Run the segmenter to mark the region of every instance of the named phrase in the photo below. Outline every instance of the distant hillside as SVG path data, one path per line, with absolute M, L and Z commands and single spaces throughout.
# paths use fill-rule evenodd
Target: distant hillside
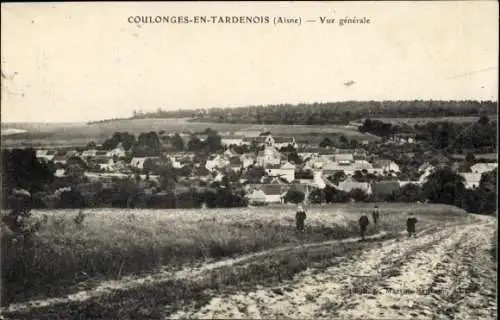
M 195 121 L 233 123 L 254 124 L 294 124 L 313 125 L 336 124 L 347 124 L 351 121 L 369 117 L 426 117 L 430 118 L 439 117 L 476 117 L 482 114 L 497 115 L 497 103 L 492 101 L 431 101 L 415 100 L 413 101 L 355 101 L 301 104 L 296 105 L 288 104 L 231 108 L 219 108 L 188 110 L 165 111 L 160 109 L 154 112 L 135 112 L 131 119 L 160 118 L 191 118 Z

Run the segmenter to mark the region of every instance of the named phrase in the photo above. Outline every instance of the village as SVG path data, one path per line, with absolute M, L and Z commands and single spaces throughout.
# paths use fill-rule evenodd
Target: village
M 208 137 L 207 133 L 163 133 L 160 154 L 152 156 L 134 156 L 120 142 L 113 148 L 104 151 L 102 145 L 91 145 L 83 150 L 55 150 L 41 149 L 36 151 L 36 157 L 41 161 L 52 164 L 55 168 L 55 177 L 64 179 L 78 168 L 87 184 L 98 183 L 105 187 L 120 179 L 137 180 L 139 185 L 146 193 L 153 194 L 161 192 L 161 175 L 156 169 L 167 166 L 180 173 L 173 189 L 177 194 L 195 188 L 205 188 L 215 183 L 220 183 L 227 177 L 231 175 L 230 182 L 241 186 L 249 204 L 267 204 L 288 202 L 286 195 L 292 189 L 306 194 L 326 186 L 347 193 L 362 193 L 362 197 L 382 201 L 398 192 L 407 185 L 423 186 L 428 177 L 440 164 L 426 162 L 418 167 L 418 178 L 409 180 L 403 169 L 395 161 L 370 154 L 363 146 L 371 142 L 362 141 L 360 147 L 348 149 L 327 146 L 323 143 L 299 142 L 293 137 L 274 136 L 271 132 L 262 131 L 226 133 L 220 136 L 220 147 L 217 152 L 207 153 L 186 150 L 193 140 L 203 143 Z M 465 188 L 474 189 L 479 186 L 482 174 L 494 170 L 497 166 L 496 162 L 472 164 L 465 171 L 459 163 L 453 167 L 465 179 Z M 389 145 L 396 149 L 403 145 L 419 143 L 414 138 L 397 135 L 381 143 Z M 180 150 L 172 150 L 174 137 L 183 139 Z M 58 192 L 77 187 L 84 193 L 85 182 L 78 186 L 63 186 Z M 359 201 L 358 197 L 351 197 L 350 201 Z

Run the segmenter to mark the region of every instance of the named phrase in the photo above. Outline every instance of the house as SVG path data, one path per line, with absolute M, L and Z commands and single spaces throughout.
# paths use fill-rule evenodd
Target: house
M 160 159 L 159 157 L 135 157 L 131 159 L 130 166 L 136 168 L 141 169 L 141 170 L 145 168 L 145 164 L 147 165 L 148 162 L 155 164 L 159 164 L 161 160 Z
M 114 161 L 112 158 L 105 157 L 99 156 L 101 157 L 96 157 L 91 160 L 91 164 L 92 163 L 97 166 L 102 170 L 107 171 L 113 171 Z
M 280 165 L 282 156 L 280 152 L 273 147 L 267 147 L 263 150 L 259 152 L 257 156 L 257 162 L 260 166 L 273 165 Z
M 280 167 L 280 173 L 279 173 L 282 178 L 289 182 L 291 182 L 295 180 L 295 165 L 294 165 L 289 162 L 287 162 Z
M 241 171 L 243 166 L 243 164 L 239 157 L 232 157 L 229 161 L 229 165 L 231 170 L 237 172 Z
M 41 160 L 48 162 L 53 160 L 56 155 L 56 151 L 54 150 L 37 150 L 36 153 L 36 157 Z
M 471 169 L 472 173 L 478 173 L 480 174 L 492 171 L 496 168 L 497 168 L 497 164 L 496 162 L 494 163 L 477 163 L 472 166 L 471 165 Z
M 480 187 L 479 186 L 481 179 L 482 173 L 477 173 L 473 172 L 471 173 L 459 173 L 464 179 L 465 180 L 464 184 L 467 189 L 476 189 L 474 188 Z
M 95 149 L 91 149 L 87 150 L 84 150 L 81 155 L 82 159 L 83 159 L 87 160 L 96 156 L 97 154 L 97 150 Z
M 347 175 L 353 175 L 356 170 L 358 170 L 354 162 L 353 163 L 349 162 L 339 162 L 335 161 L 337 162 L 330 162 L 325 165 L 322 169 L 325 175 L 332 175 L 337 172 L 342 171 Z
M 281 174 L 281 168 L 280 164 L 268 164 L 264 166 L 265 171 L 267 174 L 268 175 L 272 177 L 280 176 Z
M 64 177 L 66 174 L 65 169 L 57 169 L 55 173 L 54 172 L 54 176 L 59 177 Z
M 120 142 L 115 148 L 107 152 L 107 156 L 110 157 L 115 157 L 122 158 L 126 157 L 126 151 L 121 142 Z
M 65 153 L 65 154 L 68 159 L 72 157 L 78 157 L 80 153 L 76 150 L 70 150 Z
M 255 163 L 256 162 L 254 158 L 253 154 L 244 154 L 240 156 L 240 160 L 242 161 L 242 165 L 245 169 L 249 167 Z
M 59 156 L 54 156 L 53 160 L 51 160 L 55 163 L 54 164 L 66 165 L 67 163 L 68 158 L 64 155 L 57 155 Z
M 226 167 L 230 164 L 228 159 L 220 155 L 219 155 L 212 157 L 207 160 L 205 166 L 209 171 L 213 171 L 217 169 L 221 169 Z
M 382 159 L 380 160 L 376 160 L 373 162 L 373 166 L 372 171 L 373 171 L 380 174 L 380 173 L 389 172 L 400 172 L 400 168 L 394 161 Z
M 339 182 L 338 187 L 340 189 L 346 192 L 349 192 L 355 189 L 359 189 L 364 191 L 366 194 L 370 195 L 372 192 L 371 184 L 370 183 L 360 182 L 355 181 L 351 179 L 346 179 L 345 181 Z
M 181 157 L 169 156 L 171 157 L 168 157 L 173 168 L 178 169 L 182 168 L 183 166 L 181 162 Z
M 267 203 L 267 201 L 266 194 L 261 190 L 253 190 L 249 193 L 247 194 L 247 198 L 249 202 L 249 204 L 260 204 Z
M 283 199 L 284 195 L 288 190 L 288 188 L 283 188 L 283 186 L 278 184 L 264 184 L 260 189 L 265 195 L 265 202 L 268 203 L 283 203 Z
M 250 145 L 250 142 L 245 140 L 243 137 L 223 137 L 225 138 L 221 138 L 221 145 L 225 147 L 229 147 L 229 146 L 233 145 L 237 146 Z
M 351 153 L 336 153 L 335 155 L 334 153 L 333 160 L 335 161 L 342 164 L 349 164 L 354 162 L 354 155 Z
M 419 172 L 424 172 L 428 170 L 434 170 L 435 168 L 435 166 L 434 166 L 428 162 L 425 162 L 425 163 L 421 165 L 418 169 Z
M 285 185 L 289 184 L 289 181 L 285 180 L 284 178 L 280 176 L 276 176 L 271 178 L 269 184 L 274 184 Z
M 277 137 L 274 140 L 274 146 L 278 149 L 279 149 L 290 146 L 295 149 L 299 148 L 298 147 L 294 137 L 291 138 Z
M 371 190 L 373 195 L 380 198 L 384 198 L 387 196 L 392 195 L 392 193 L 400 190 L 400 185 L 398 181 L 381 181 L 379 182 L 375 182 L 371 184 Z
M 366 160 L 355 160 L 354 163 L 354 167 L 358 170 L 360 171 L 367 170 L 367 171 L 373 169 L 373 165 L 369 162 Z
M 232 158 L 233 157 L 238 156 L 238 154 L 232 150 L 230 149 L 228 149 L 222 154 L 228 158 Z

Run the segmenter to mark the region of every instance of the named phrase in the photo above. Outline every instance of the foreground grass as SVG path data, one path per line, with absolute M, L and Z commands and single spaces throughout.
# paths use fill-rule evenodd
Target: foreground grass
M 335 264 L 335 258 L 342 256 L 353 256 L 361 253 L 365 249 L 375 246 L 377 242 L 355 242 L 332 247 L 322 247 L 309 250 L 299 250 L 293 254 L 287 253 L 269 256 L 262 260 L 253 262 L 248 264 L 232 266 L 207 272 L 205 276 L 197 279 L 175 280 L 154 284 L 145 285 L 129 290 L 117 291 L 112 294 L 80 302 L 74 302 L 23 311 L 5 313 L 6 316 L 15 318 L 48 319 L 161 319 L 185 307 L 200 307 L 208 303 L 215 293 L 220 294 L 225 292 L 229 293 L 235 290 L 245 290 L 250 291 L 260 286 L 264 287 L 292 279 L 298 273 L 312 267 L 320 269 Z M 274 290 L 277 294 L 282 294 L 290 288 L 277 286 Z M 388 234 L 385 239 L 394 238 L 395 234 Z
M 306 221 L 308 228 L 305 235 L 298 235 L 294 229 L 294 208 L 279 207 L 273 208 L 210 210 L 125 210 L 105 210 L 90 212 L 81 227 L 72 222 L 78 212 L 72 211 L 58 211 L 49 213 L 49 218 L 35 238 L 32 248 L 25 250 L 6 236 L 2 237 L 2 305 L 41 296 L 48 297 L 74 291 L 78 283 L 101 279 L 118 279 L 122 276 L 150 272 L 157 267 L 167 265 L 174 270 L 193 263 L 230 257 L 296 243 L 311 242 L 345 238 L 358 235 L 357 220 L 360 212 L 371 208 L 366 205 L 355 205 L 347 204 L 321 208 L 317 207 L 311 208 Z M 407 204 L 389 204 L 381 206 L 381 229 L 391 232 L 404 230 L 405 218 L 401 211 L 411 209 L 421 216 L 421 227 L 434 225 L 451 220 L 463 215 L 463 211 L 448 206 L 430 205 L 417 205 L 410 209 Z M 35 219 L 44 213 L 35 213 Z M 377 233 L 372 227 L 368 233 Z

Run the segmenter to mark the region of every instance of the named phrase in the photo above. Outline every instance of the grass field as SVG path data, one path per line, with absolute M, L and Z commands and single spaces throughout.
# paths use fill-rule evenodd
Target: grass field
M 133 120 L 121 120 L 109 122 L 92 124 L 28 124 L 19 123 L 15 124 L 2 124 L 3 130 L 12 129 L 25 130 L 27 132 L 5 136 L 3 142 L 8 147 L 15 147 L 24 145 L 45 146 L 84 146 L 91 141 L 101 143 L 115 132 L 120 131 L 127 131 L 136 134 L 152 131 L 176 132 L 185 130 L 200 131 L 211 128 L 222 134 L 243 130 L 270 130 L 274 135 L 307 134 L 330 134 L 341 133 L 352 139 L 378 140 L 375 136 L 358 132 L 355 128 L 348 128 L 339 125 L 317 126 L 311 126 L 299 125 L 295 126 L 279 125 L 259 125 L 216 123 L 190 122 L 185 119 L 137 119 Z
M 496 153 L 478 154 L 474 154 L 474 155 L 476 159 L 480 159 L 493 160 L 491 161 L 497 160 L 498 155 Z M 453 154 L 452 157 L 454 159 L 460 160 L 464 160 L 466 158 L 466 154 Z
M 477 122 L 479 119 L 479 117 L 469 116 L 461 117 L 455 116 L 457 117 L 413 117 L 409 118 L 399 117 L 381 117 L 369 118 L 372 120 L 378 120 L 386 123 L 397 124 L 401 124 L 405 123 L 410 125 L 419 124 L 424 124 L 430 122 L 437 122 L 448 121 L 456 123 L 464 123 L 464 124 Z M 491 120 L 496 121 L 497 115 L 491 115 L 490 118 Z
M 336 206 L 312 207 L 306 220 L 307 230 L 305 236 L 297 235 L 294 228 L 294 207 L 248 208 L 213 210 L 85 210 L 86 218 L 81 226 L 72 222 L 78 211 L 59 210 L 50 212 L 35 211 L 32 219 L 37 220 L 47 213 L 48 219 L 34 239 L 34 246 L 26 252 L 21 251 L 19 243 L 15 243 L 7 236 L 2 237 L 2 274 L 10 279 L 4 283 L 3 302 L 11 302 L 37 296 L 45 297 L 73 290 L 78 283 L 108 279 L 118 279 L 125 275 L 147 273 L 160 267 L 169 270 L 175 270 L 198 262 L 209 261 L 251 253 L 287 245 L 347 238 L 358 234 L 357 220 L 360 212 L 374 207 L 366 204 L 341 204 Z M 385 204 L 382 210 L 381 228 L 388 232 L 398 232 L 404 229 L 405 216 L 401 213 L 406 210 L 412 210 L 422 216 L 420 227 L 438 224 L 451 219 L 463 219 L 464 211 L 453 207 L 436 205 Z M 372 227 L 370 234 L 378 232 Z

